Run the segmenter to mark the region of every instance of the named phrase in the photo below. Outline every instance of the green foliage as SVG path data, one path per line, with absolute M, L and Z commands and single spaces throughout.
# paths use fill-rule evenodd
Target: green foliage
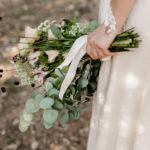
M 40 108 L 45 109 L 49 109 L 54 103 L 54 99 L 50 98 L 44 98 L 41 102 L 40 104 Z
M 52 33 L 59 39 L 62 37 L 62 34 L 58 27 L 57 27 L 54 25 L 52 25 L 51 28 Z
M 39 109 L 40 108 L 36 107 L 35 100 L 31 98 L 26 102 L 26 104 L 25 108 L 26 112 L 30 113 L 34 113 L 38 111 Z
M 62 112 L 60 119 L 60 123 L 63 124 L 67 122 L 69 118 L 69 116 L 68 112 L 64 112 L 63 114 Z
M 58 98 L 59 94 L 59 91 L 57 89 L 53 88 L 49 90 L 51 91 L 48 92 L 48 96 L 53 97 L 54 97 Z
M 60 115 L 60 123 L 62 124 L 66 122 L 70 119 L 78 120 L 80 116 L 80 111 L 85 111 L 88 109 L 85 107 L 80 107 L 90 100 L 97 87 L 97 81 L 101 64 L 100 60 L 93 60 L 87 55 L 83 56 L 79 64 L 77 69 L 76 74 L 72 82 L 66 91 L 62 100 L 59 99 L 60 88 L 69 68 L 69 65 L 64 67 L 61 69 L 56 68 L 64 61 L 64 53 L 68 53 L 73 44 L 77 38 L 83 35 L 86 35 L 95 30 L 98 26 L 98 21 L 93 21 L 88 24 L 82 24 L 77 22 L 76 16 L 74 16 L 73 21 L 66 19 L 61 19 L 65 22 L 61 27 L 57 27 L 55 23 L 46 23 L 47 27 L 46 30 L 41 30 L 41 28 L 38 28 L 38 36 L 40 36 L 36 41 L 29 45 L 30 49 L 41 52 L 35 65 L 29 65 L 29 54 L 22 56 L 19 54 L 17 58 L 19 62 L 15 63 L 15 67 L 17 71 L 17 77 L 23 77 L 22 81 L 25 84 L 31 84 L 35 83 L 34 76 L 39 74 L 43 76 L 44 86 L 44 94 L 37 90 L 33 91 L 30 99 L 26 102 L 25 109 L 20 119 L 19 129 L 23 132 L 27 130 L 36 112 L 40 110 L 43 112 L 43 117 L 42 121 L 45 128 L 50 129 L 54 124 Z M 134 29 L 130 29 L 130 30 L 118 35 L 112 44 L 109 48 L 111 52 L 116 52 L 125 51 L 129 48 L 133 48 L 138 47 L 140 41 L 137 38 L 139 37 L 138 34 L 134 33 Z M 49 56 L 46 55 L 45 51 L 49 51 L 51 50 L 56 50 L 58 53 L 58 55 L 53 63 L 49 63 Z M 52 32 L 57 39 L 48 39 L 48 31 L 50 28 Z M 34 73 L 35 69 L 41 69 L 38 73 Z M 40 85 L 35 84 L 38 89 L 43 83 Z M 46 77 L 41 73 L 46 72 Z M 23 59 L 27 59 L 25 63 L 23 63 Z
M 58 116 L 58 111 L 54 109 L 48 109 L 50 110 L 45 110 L 43 113 L 43 119 L 46 124 L 52 124 L 57 120 Z
M 61 110 L 65 107 L 63 105 L 59 100 L 55 99 L 55 104 L 54 102 L 53 108 L 59 110 Z
M 88 85 L 89 81 L 86 79 L 81 77 L 79 80 L 78 85 L 79 83 L 79 87 L 84 88 Z
M 45 82 L 44 89 L 47 93 L 51 88 L 53 88 L 53 86 L 51 82 Z

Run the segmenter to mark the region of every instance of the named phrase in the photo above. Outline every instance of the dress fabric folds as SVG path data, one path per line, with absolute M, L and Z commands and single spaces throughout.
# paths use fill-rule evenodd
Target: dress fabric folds
M 128 18 L 126 29 L 133 27 L 135 27 L 135 31 L 139 33 L 142 41 L 138 49 L 131 49 L 131 52 L 121 52 L 114 56 L 108 61 L 104 61 L 100 70 L 98 82 L 98 87 L 93 99 L 92 114 L 90 126 L 90 130 L 87 147 L 87 150 L 150 150 L 150 0 L 136 0 L 133 8 Z M 102 23 L 103 14 L 101 9 L 100 11 L 101 13 L 99 19 L 100 23 Z M 109 1 L 107 0 L 100 0 L 103 1 Z M 102 9 L 103 5 L 99 8 Z M 100 5 L 102 4 L 100 1 Z

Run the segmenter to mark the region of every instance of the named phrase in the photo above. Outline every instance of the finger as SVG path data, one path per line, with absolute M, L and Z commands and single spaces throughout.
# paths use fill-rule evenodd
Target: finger
M 110 52 L 108 49 L 101 48 L 101 47 L 97 45 L 96 47 L 101 50 L 102 54 L 103 52 L 103 57 L 108 56 Z
M 100 59 L 106 56 L 105 55 L 103 52 L 100 48 L 96 47 L 98 59 Z
M 95 53 L 92 51 L 94 51 L 89 44 L 87 44 L 86 49 L 88 55 L 93 59 L 97 59 Z
M 116 52 L 111 52 L 110 51 L 109 56 L 114 56 L 118 53 Z

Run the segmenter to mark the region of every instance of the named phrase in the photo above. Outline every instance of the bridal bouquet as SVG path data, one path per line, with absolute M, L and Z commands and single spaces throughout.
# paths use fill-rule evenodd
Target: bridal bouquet
M 63 19 L 59 22 L 53 21 L 47 21 L 47 20 L 40 24 L 37 28 L 33 29 L 29 26 L 25 28 L 25 36 L 21 38 L 18 45 L 19 53 L 15 56 L 13 58 L 12 62 L 14 66 L 16 71 L 15 76 L 21 79 L 21 85 L 31 85 L 34 89 L 33 93 L 32 91 L 31 97 L 27 100 L 24 111 L 20 119 L 19 129 L 23 132 L 27 130 L 36 112 L 42 111 L 42 122 L 46 129 L 51 128 L 58 119 L 62 125 L 70 119 L 79 119 L 80 115 L 80 111 L 84 111 L 88 109 L 84 105 L 91 97 L 95 91 L 97 86 L 97 79 L 99 71 L 101 64 L 101 60 L 92 60 L 85 52 L 86 39 L 87 35 L 98 27 L 98 24 L 95 20 L 88 24 L 84 24 L 77 22 L 77 18 L 74 18 L 73 21 L 67 19 Z M 138 35 L 139 34 L 135 33 L 133 28 L 129 30 L 122 33 L 118 35 L 110 47 L 110 51 L 115 52 L 128 51 L 128 48 L 137 48 L 139 44 Z

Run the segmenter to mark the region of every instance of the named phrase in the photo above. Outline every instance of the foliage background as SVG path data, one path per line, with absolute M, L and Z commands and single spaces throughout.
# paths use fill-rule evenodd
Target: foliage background
M 89 108 L 88 112 L 82 112 L 80 120 L 76 121 L 69 122 L 63 125 L 56 124 L 55 127 L 49 130 L 45 130 L 40 121 L 38 116 L 42 114 L 39 113 L 29 129 L 26 133 L 21 133 L 18 128 L 19 117 L 23 110 L 24 105 L 26 100 L 29 96 L 32 90 L 32 87 L 27 87 L 15 86 L 13 82 L 17 80 L 12 77 L 13 71 L 9 71 L 4 74 L 3 78 L 0 78 L 0 87 L 6 86 L 8 92 L 5 94 L 0 93 L 0 150 L 85 150 L 86 148 L 87 141 L 89 130 L 92 103 L 88 104 Z M 81 22 L 88 22 L 94 19 L 97 19 L 98 9 L 98 0 L 33 0 L 0 0 L 0 15 L 3 19 L 0 23 L 0 68 L 7 69 L 11 69 L 12 67 L 9 61 L 17 52 L 16 44 L 18 40 L 18 36 L 23 32 L 26 25 L 33 27 L 35 27 L 39 24 L 46 19 L 59 19 L 63 17 L 70 19 L 74 12 Z

